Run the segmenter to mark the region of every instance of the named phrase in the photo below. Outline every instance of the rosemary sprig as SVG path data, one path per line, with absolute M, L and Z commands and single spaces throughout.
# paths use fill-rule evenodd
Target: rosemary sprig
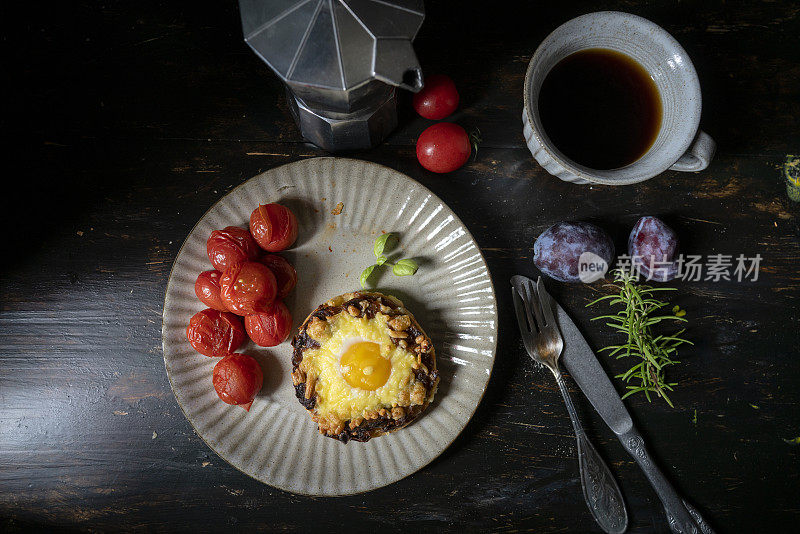
M 665 369 L 680 362 L 674 359 L 679 345 L 693 343 L 681 337 L 684 328 L 670 335 L 656 335 L 652 330 L 653 326 L 665 321 L 673 321 L 686 322 L 685 312 L 675 305 L 671 313 L 658 312 L 664 308 L 668 309 L 669 303 L 656 298 L 656 292 L 676 290 L 675 288 L 659 287 L 638 284 L 636 278 L 629 272 L 618 270 L 614 272 L 615 283 L 610 285 L 618 290 L 617 294 L 607 295 L 586 305 L 591 306 L 605 300 L 611 306 L 622 306 L 617 313 L 596 317 L 591 320 L 605 320 L 607 326 L 627 336 L 626 343 L 605 347 L 601 350 L 619 358 L 634 357 L 642 360 L 625 372 L 615 376 L 626 382 L 628 391 L 622 397 L 623 399 L 636 393 L 643 392 L 650 403 L 652 393 L 664 399 L 670 407 L 674 407 L 667 393 L 672 391 L 677 382 L 666 382 Z
M 477 155 L 479 146 L 483 141 L 480 130 L 480 129 L 476 127 L 471 130 L 469 134 L 469 138 L 473 151 L 473 161 L 477 160 Z

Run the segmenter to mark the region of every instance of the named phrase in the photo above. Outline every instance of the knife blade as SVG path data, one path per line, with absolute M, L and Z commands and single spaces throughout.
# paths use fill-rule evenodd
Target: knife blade
M 631 429 L 633 425 L 632 420 L 619 395 L 585 339 L 569 316 L 555 300 L 554 304 L 557 309 L 557 318 L 564 342 L 564 348 L 562 353 L 561 360 L 571 375 L 600 416 L 615 434 L 622 434 Z

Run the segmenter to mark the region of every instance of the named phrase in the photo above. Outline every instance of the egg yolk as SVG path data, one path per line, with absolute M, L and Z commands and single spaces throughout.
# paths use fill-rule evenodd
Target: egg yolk
M 343 354 L 340 361 L 342 375 L 347 383 L 352 387 L 372 391 L 377 389 L 386 383 L 391 373 L 391 362 L 381 355 L 379 344 L 371 342 L 358 342 L 349 346 Z

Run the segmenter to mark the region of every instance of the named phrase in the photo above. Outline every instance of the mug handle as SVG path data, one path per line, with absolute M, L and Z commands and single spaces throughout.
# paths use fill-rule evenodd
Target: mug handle
M 708 134 L 701 130 L 698 134 L 693 143 L 686 153 L 681 156 L 676 163 L 671 166 L 670 170 L 685 172 L 694 172 L 701 171 L 707 168 L 715 153 L 716 149 L 716 143 Z

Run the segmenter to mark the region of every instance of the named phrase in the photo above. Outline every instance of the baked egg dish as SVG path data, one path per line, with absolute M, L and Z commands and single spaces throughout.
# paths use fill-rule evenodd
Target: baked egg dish
M 293 340 L 292 379 L 297 398 L 318 425 L 320 433 L 346 443 L 351 440 L 364 441 L 407 426 L 420 415 L 433 399 L 439 382 L 433 345 L 413 316 L 398 299 L 375 292 L 355 292 L 338 296 L 317 307 L 303 323 Z

